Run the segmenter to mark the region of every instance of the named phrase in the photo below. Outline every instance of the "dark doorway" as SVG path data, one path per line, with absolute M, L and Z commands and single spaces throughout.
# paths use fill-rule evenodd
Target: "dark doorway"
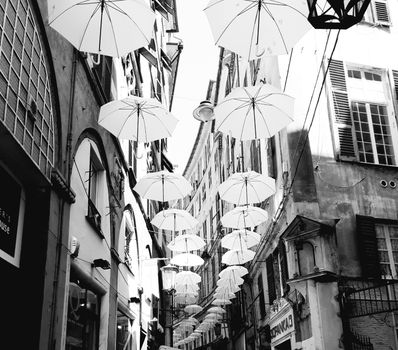
M 275 350 L 291 350 L 291 344 L 290 339 L 286 341 L 276 346 L 275 345 Z

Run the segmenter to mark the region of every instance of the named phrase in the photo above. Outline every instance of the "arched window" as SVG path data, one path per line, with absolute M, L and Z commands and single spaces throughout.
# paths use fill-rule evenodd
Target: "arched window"
M 314 246 L 310 242 L 306 241 L 302 242 L 296 242 L 296 247 L 298 258 L 298 264 L 299 274 L 302 275 L 306 275 L 314 272 L 314 267 L 316 266 Z

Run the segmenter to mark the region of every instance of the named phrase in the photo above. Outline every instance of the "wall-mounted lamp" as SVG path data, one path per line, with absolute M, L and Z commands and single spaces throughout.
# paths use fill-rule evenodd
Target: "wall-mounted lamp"
M 140 298 L 136 297 L 131 297 L 128 302 L 131 303 L 139 304 L 140 302 Z
M 108 261 L 104 259 L 95 259 L 93 262 L 92 266 L 94 267 L 98 267 L 103 269 L 106 270 L 111 268 L 109 261 Z
M 199 106 L 193 111 L 193 114 L 194 118 L 202 122 L 207 122 L 212 120 L 215 118 L 214 111 L 214 107 L 213 105 L 210 101 L 206 100 L 201 102 Z

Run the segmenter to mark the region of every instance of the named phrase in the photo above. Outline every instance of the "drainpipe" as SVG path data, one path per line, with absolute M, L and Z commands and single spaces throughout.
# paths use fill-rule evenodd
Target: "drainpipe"
M 66 200 L 63 198 L 59 204 L 59 211 L 60 215 L 59 222 L 59 233 L 57 242 L 54 274 L 53 283 L 52 303 L 51 301 L 52 308 L 50 320 L 49 339 L 50 348 L 54 349 L 56 342 L 56 336 L 54 333 L 54 327 L 57 311 L 58 297 L 59 277 L 62 254 L 63 242 L 64 213 Z M 66 158 L 67 184 L 68 188 L 70 188 L 72 164 L 71 160 L 72 156 L 72 135 L 73 119 L 74 99 L 75 93 L 76 71 L 78 52 L 75 48 L 73 48 L 72 69 L 71 74 L 70 87 L 69 102 L 68 125 L 67 141 L 66 145 L 65 160 Z

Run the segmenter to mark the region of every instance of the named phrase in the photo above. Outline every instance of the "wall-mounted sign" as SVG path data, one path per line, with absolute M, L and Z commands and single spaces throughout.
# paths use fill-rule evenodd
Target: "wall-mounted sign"
M 0 165 L 0 230 L 0 257 L 18 267 L 19 267 L 20 254 L 22 235 L 22 231 L 25 199 L 22 187 L 18 181 L 5 169 Z
M 287 334 L 293 331 L 294 329 L 294 323 L 293 312 L 291 309 L 289 312 L 284 314 L 284 315 L 273 322 L 271 323 L 270 328 L 270 333 L 272 342 L 274 342 L 280 339 Z

